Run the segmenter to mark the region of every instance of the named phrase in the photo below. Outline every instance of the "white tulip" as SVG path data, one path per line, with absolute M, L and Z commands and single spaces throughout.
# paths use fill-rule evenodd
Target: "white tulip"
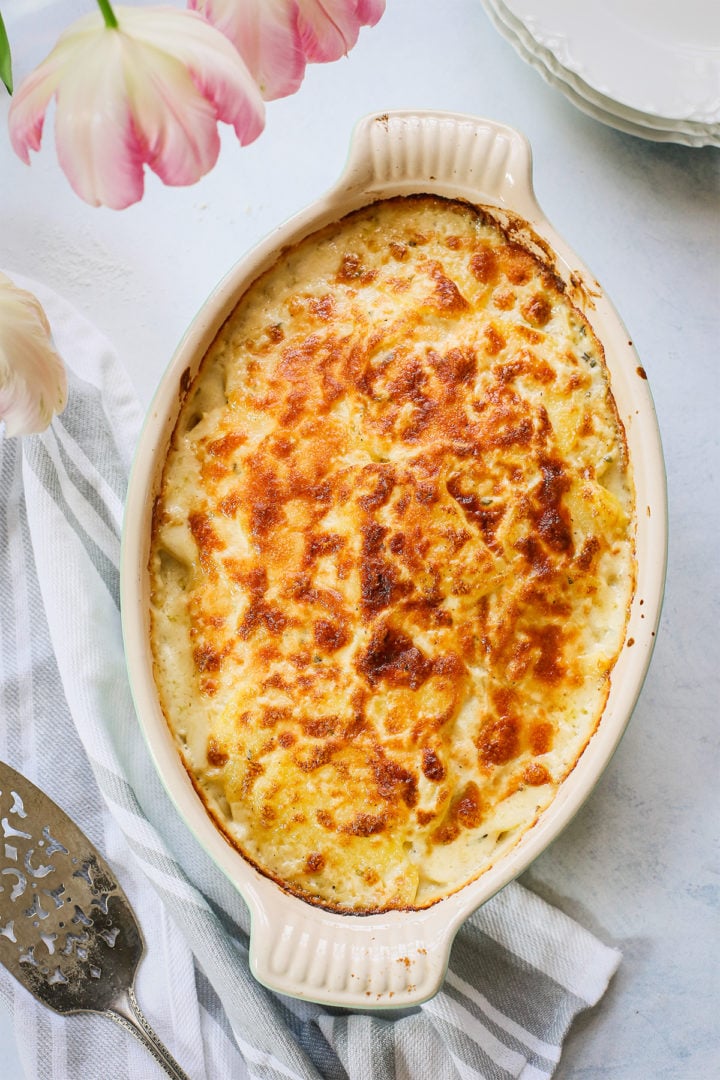
M 67 398 L 67 381 L 64 363 L 53 345 L 49 323 L 40 302 L 33 294 L 18 287 L 5 274 L 0 274 L 0 421 L 4 421 L 6 436 L 13 436 L 40 432 L 48 426 L 54 415 L 64 409 Z

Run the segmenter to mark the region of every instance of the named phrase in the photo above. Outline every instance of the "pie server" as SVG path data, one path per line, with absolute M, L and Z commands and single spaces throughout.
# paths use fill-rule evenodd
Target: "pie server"
M 37 999 L 59 1013 L 97 1012 L 113 1020 L 143 1043 L 166 1073 L 177 1080 L 189 1080 L 148 1023 L 137 1002 L 133 987 L 136 970 L 144 951 L 144 941 L 134 914 L 112 871 L 89 840 L 59 806 L 21 774 L 0 761 L 0 961 Z

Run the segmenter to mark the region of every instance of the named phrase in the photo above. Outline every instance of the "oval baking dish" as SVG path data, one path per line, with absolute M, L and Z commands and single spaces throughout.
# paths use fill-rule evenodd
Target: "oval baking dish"
M 137 449 L 126 505 L 121 568 L 123 629 L 129 674 L 139 720 L 160 776 L 184 821 L 244 897 L 252 918 L 250 962 L 256 978 L 278 992 L 346 1008 L 405 1008 L 432 997 L 442 983 L 454 934 L 467 916 L 527 867 L 563 829 L 589 794 L 617 745 L 631 715 L 647 671 L 660 612 L 665 573 L 666 533 L 665 477 L 658 429 L 647 381 L 624 326 L 598 284 L 547 221 L 533 196 L 529 145 L 517 131 L 487 120 L 447 113 L 404 111 L 366 117 L 354 131 L 348 164 L 337 184 L 314 204 L 274 232 L 232 270 L 196 316 L 159 385 Z M 187 773 L 158 701 L 149 640 L 150 599 L 149 560 L 152 516 L 169 442 L 183 398 L 216 334 L 250 284 L 274 263 L 279 253 L 329 223 L 379 199 L 412 194 L 437 195 L 492 207 L 499 220 L 520 218 L 530 226 L 524 242 L 538 246 L 604 346 L 612 390 L 625 431 L 636 490 L 637 583 L 622 649 L 613 671 L 608 700 L 595 734 L 550 804 L 516 844 L 478 878 L 425 909 L 366 915 L 330 911 L 290 894 L 251 865 L 214 824 Z

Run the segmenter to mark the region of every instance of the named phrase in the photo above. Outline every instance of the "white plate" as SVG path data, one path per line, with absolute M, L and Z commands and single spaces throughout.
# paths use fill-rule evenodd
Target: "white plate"
M 538 43 L 524 24 L 513 15 L 503 0 L 482 0 L 491 21 L 522 58 L 537 70 L 548 83 L 559 90 L 578 108 L 595 119 L 624 132 L 653 141 L 678 143 L 690 146 L 720 145 L 720 124 L 702 123 L 689 120 L 676 120 L 643 113 L 603 95 L 590 86 L 576 73 L 564 67 L 552 52 Z
M 566 70 L 577 75 L 591 88 L 604 97 L 648 116 L 705 124 L 720 124 L 720 4 L 714 0 L 606 0 L 506 0 L 505 7 L 523 24 L 540 47 L 547 49 Z

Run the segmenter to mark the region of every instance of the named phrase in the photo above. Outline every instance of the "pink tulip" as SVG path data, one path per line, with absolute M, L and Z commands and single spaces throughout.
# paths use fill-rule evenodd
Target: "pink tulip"
M 4 274 L 0 274 L 0 420 L 5 421 L 5 435 L 13 436 L 40 432 L 48 426 L 54 414 L 64 409 L 67 397 L 67 381 L 63 361 L 52 344 L 50 328 L 44 310 L 34 295 L 18 287 Z
M 97 12 L 80 19 L 62 34 L 50 55 L 17 89 L 9 113 L 10 140 L 17 154 L 29 164 L 29 151 L 40 149 L 45 114 L 51 98 L 56 97 L 56 142 L 59 161 L 77 195 L 91 204 L 123 209 L 143 197 L 145 163 L 168 185 L 192 185 L 215 165 L 219 151 L 218 120 L 232 125 L 242 146 L 257 138 L 264 125 L 264 105 L 258 89 L 243 60 L 225 36 L 194 12 L 159 7 L 137 8 L 116 7 L 117 26 L 108 25 Z
M 301 83 L 307 62 L 325 62 L 337 60 L 355 46 L 362 25 L 375 25 L 385 10 L 385 0 L 189 0 L 189 7 L 205 15 L 208 20 L 230 38 L 240 52 L 259 85 L 266 101 L 294 93 Z

